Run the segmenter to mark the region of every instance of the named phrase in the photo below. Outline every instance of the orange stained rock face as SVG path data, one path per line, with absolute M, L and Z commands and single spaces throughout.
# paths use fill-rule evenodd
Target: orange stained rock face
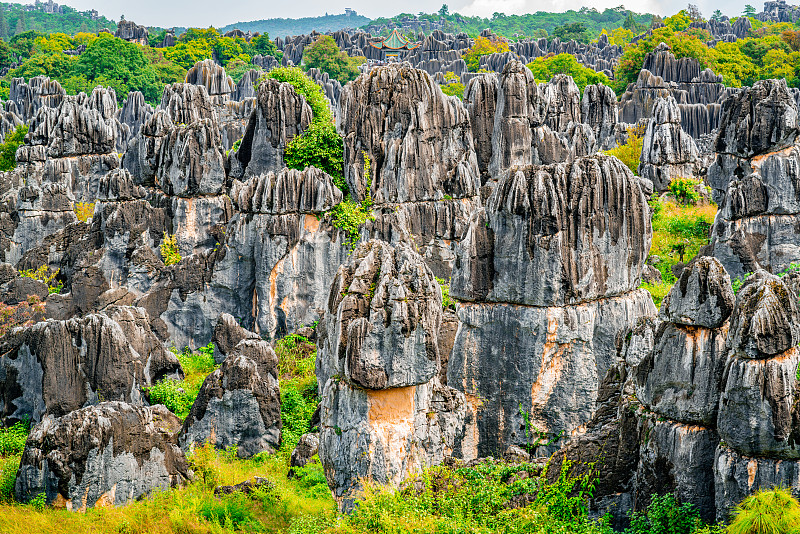
M 316 215 L 310 214 L 306 214 L 304 222 L 304 229 L 308 232 L 312 233 L 316 233 L 319 229 L 320 224 L 319 220 Z
M 549 309 L 547 313 L 548 322 L 546 340 L 542 352 L 542 363 L 537 377 L 531 388 L 531 402 L 533 408 L 532 421 L 541 431 L 550 431 L 546 422 L 535 417 L 535 408 L 546 404 L 562 374 L 564 369 L 563 355 L 565 350 L 570 347 L 570 343 L 562 344 L 557 343 L 557 334 L 561 319 L 559 312 L 555 309 Z
M 750 160 L 751 166 L 754 172 L 759 170 L 763 163 L 768 159 L 773 156 L 790 156 L 795 147 L 788 147 L 788 148 L 777 151 L 767 153 L 758 155 L 754 157 Z
M 422 466 L 418 464 L 413 444 L 414 420 L 414 401 L 416 386 L 382 390 L 367 390 L 369 408 L 368 417 L 368 422 L 371 433 L 377 437 L 370 446 L 370 456 L 375 457 L 375 448 L 379 442 L 381 444 L 390 482 L 399 483 L 407 473 L 415 472 Z
M 383 425 L 390 425 L 394 426 L 400 423 L 405 422 L 412 423 L 414 415 L 414 396 L 416 389 L 415 385 L 410 387 L 394 388 L 383 390 L 368 390 L 367 395 L 369 403 L 369 409 L 368 418 L 371 427 L 379 427 Z
M 758 467 L 758 463 L 756 459 L 752 459 L 747 463 L 748 481 L 748 486 L 749 490 L 753 486 L 757 472 Z

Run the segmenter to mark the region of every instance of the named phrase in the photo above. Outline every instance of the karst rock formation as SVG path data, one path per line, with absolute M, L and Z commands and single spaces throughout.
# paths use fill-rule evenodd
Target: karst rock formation
M 264 70 L 299 61 L 311 35 L 275 39 L 284 60 L 261 55 L 238 84 L 212 59 L 196 64 L 183 82 L 166 86 L 159 105 L 149 106 L 140 92 L 121 96 L 103 87 L 75 97 L 47 77 L 14 80 L 0 120 L 0 136 L 22 123 L 30 126 L 14 170 L 0 174 L 0 299 L 19 323 L 0 330 L 0 422 L 6 426 L 28 419 L 34 424 L 16 481 L 16 497 L 27 502 L 43 492 L 48 502 L 74 510 L 123 503 L 191 480 L 186 455 L 206 442 L 245 457 L 274 453 L 283 444 L 277 340 L 299 331 L 317 343 L 318 418 L 291 458 L 297 468 L 317 453 L 340 509 L 351 510 L 366 479 L 395 486 L 429 466 L 495 456 L 552 458 L 551 465 L 595 466 L 599 479 L 590 507 L 619 516 L 646 507 L 652 494 L 671 492 L 710 519 L 724 517 L 734 504 L 761 487 L 782 483 L 800 494 L 800 452 L 796 437 L 800 327 L 800 275 L 788 267 L 800 260 L 798 105 L 784 81 L 767 80 L 740 90 L 725 89 L 717 76 L 659 46 L 619 103 L 610 87 L 589 84 L 582 93 L 569 75 L 537 83 L 525 62 L 552 53 L 573 53 L 581 63 L 611 72 L 623 51 L 604 38 L 592 45 L 543 39 L 512 42 L 511 51 L 482 58 L 486 73 L 468 73 L 460 54 L 473 40 L 435 30 L 404 61 L 374 66 L 343 86 L 318 70 L 308 73 L 327 98 L 343 148 L 343 172 L 287 168 L 287 146 L 319 121 L 306 98 L 290 84 L 262 77 Z M 704 178 L 720 208 L 708 247 L 687 264 L 658 310 L 641 284 L 652 240 L 650 194 L 665 191 L 676 176 Z M 184 421 L 151 402 L 150 385 L 185 374 L 171 347 L 204 347 L 213 342 L 215 363 Z M 625 141 L 638 123 L 645 139 L 638 175 L 606 151 Z M 340 31 L 332 36 L 351 55 L 372 49 L 364 31 Z M 443 69 L 455 72 L 466 85 L 464 99 L 444 95 L 440 86 Z M 717 40 L 747 33 L 748 27 L 725 20 L 708 27 Z M 366 212 L 356 232 L 337 223 L 336 212 L 357 209 Z M 117 31 L 126 40 L 147 39 L 147 29 L 128 22 Z M 59 293 L 29 275 L 41 267 L 57 276 Z M 453 304 L 443 301 L 442 284 L 449 284 Z M 161 250 L 174 241 L 173 262 Z

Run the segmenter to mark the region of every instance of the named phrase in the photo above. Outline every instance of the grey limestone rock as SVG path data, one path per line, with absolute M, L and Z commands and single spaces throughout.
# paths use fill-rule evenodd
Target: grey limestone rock
M 62 416 L 89 404 L 96 404 L 102 400 L 118 400 L 136 404 L 144 404 L 141 388 L 150 385 L 167 376 L 183 376 L 180 364 L 174 355 L 165 349 L 152 332 L 146 312 L 142 308 L 112 307 L 102 313 L 89 314 L 82 318 L 63 321 L 50 320 L 13 330 L 0 340 L 0 349 L 4 355 L 0 375 L 0 394 L 3 421 L 10 422 L 28 417 L 36 423 L 46 415 Z
M 680 424 L 669 421 L 658 421 L 651 417 L 645 420 L 641 433 L 644 438 L 641 444 L 635 482 L 634 509 L 643 510 L 649 505 L 652 494 L 663 495 L 671 492 L 679 502 L 694 504 L 704 521 L 712 521 L 715 517 L 716 506 L 714 490 L 715 486 L 714 463 L 715 448 L 719 442 L 715 430 L 700 426 Z
M 464 240 L 458 246 L 458 257 L 451 287 L 452 295 L 462 300 L 503 302 L 542 306 L 574 304 L 606 296 L 618 295 L 637 288 L 648 250 L 651 231 L 646 200 L 632 174 L 619 160 L 604 155 L 578 159 L 574 163 L 545 166 L 526 166 L 512 169 L 498 183 L 484 210 L 473 215 Z
M 796 498 L 800 496 L 800 461 L 747 456 L 739 453 L 724 444 L 720 443 L 715 452 L 714 465 L 716 516 L 717 521 L 728 520 L 735 505 L 760 489 L 768 490 L 778 486 L 788 487 Z
M 234 317 L 226 313 L 221 313 L 218 319 L 214 331 L 213 341 L 215 350 L 215 360 L 220 364 L 242 340 L 249 339 L 257 340 L 261 338 L 256 334 L 240 326 Z
M 661 311 L 662 318 L 676 324 L 709 328 L 718 328 L 724 324 L 733 311 L 735 300 L 730 278 L 722 265 L 717 259 L 710 257 L 700 257 L 684 270 L 676 284 L 662 302 Z
M 373 390 L 413 386 L 429 382 L 438 372 L 440 361 L 437 335 L 441 322 L 442 310 L 440 289 L 430 270 L 411 247 L 402 243 L 394 247 L 380 241 L 372 240 L 359 246 L 353 253 L 348 263 L 340 268 L 332 283 L 325 315 L 327 337 L 321 345 L 317 360 L 317 375 L 321 390 L 333 375 L 340 375 L 355 385 Z
M 236 86 L 231 77 L 227 75 L 225 68 L 210 59 L 206 59 L 195 64 L 192 68 L 188 70 L 185 82 L 189 84 L 204 86 L 209 96 L 214 97 L 227 97 L 236 90 Z
M 268 338 L 280 337 L 320 319 L 320 311 L 324 309 L 329 288 L 339 266 L 347 260 L 348 248 L 343 244 L 346 238 L 343 232 L 332 226 L 323 214 L 341 201 L 343 195 L 334 185 L 330 176 L 312 167 L 302 171 L 286 169 L 280 172 L 256 176 L 243 183 L 235 183 L 230 193 L 240 212 L 230 220 L 224 238 L 224 255 L 216 262 L 212 280 L 213 296 L 219 307 L 213 317 L 223 310 L 242 320 L 242 325 Z
M 184 454 L 176 444 L 176 434 L 181 422 L 162 405 L 150 407 L 135 406 L 121 402 L 106 402 L 68 413 L 59 419 L 49 415 L 32 430 L 25 447 L 15 485 L 15 493 L 18 500 L 27 502 L 44 492 L 48 504 L 72 511 L 82 511 L 94 507 L 123 505 L 157 490 L 163 491 L 184 484 L 192 477 Z
M 692 137 L 681 129 L 681 113 L 676 101 L 671 95 L 665 98 L 658 98 L 654 105 L 652 119 L 648 123 L 643 140 L 643 150 L 639 167 L 639 171 L 642 176 L 652 181 L 657 192 L 667 190 L 671 181 L 676 178 L 693 178 L 697 172 L 696 168 L 699 157 L 698 149 Z
M 239 342 L 228 355 L 220 367 L 206 378 L 183 426 L 180 437 L 180 441 L 185 450 L 195 445 L 209 442 L 219 449 L 236 445 L 238 457 L 246 458 L 264 452 L 273 453 L 280 445 L 282 423 L 280 413 L 280 397 L 277 376 L 277 357 L 268 343 L 262 340 L 246 339 Z
M 121 20 L 117 26 L 115 36 L 126 41 L 138 43 L 143 46 L 149 46 L 148 35 L 147 27 L 138 25 L 132 21 L 128 20 Z
M 719 400 L 722 388 L 727 354 L 725 348 L 727 328 L 713 329 L 664 322 L 660 324 L 655 336 L 652 352 L 643 358 L 636 368 L 637 396 L 646 407 L 674 421 L 711 426 L 715 424 Z
M 303 97 L 298 94 L 290 84 L 269 79 L 262 81 L 258 88 L 255 108 L 250 116 L 239 150 L 231 155 L 231 176 L 241 179 L 269 172 L 278 172 L 285 166 L 283 156 L 286 145 L 291 139 L 305 131 L 311 123 L 312 117 L 311 109 Z

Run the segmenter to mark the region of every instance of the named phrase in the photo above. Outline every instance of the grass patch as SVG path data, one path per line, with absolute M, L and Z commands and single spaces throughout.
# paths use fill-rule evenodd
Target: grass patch
M 276 342 L 275 349 L 279 361 L 278 368 L 280 377 L 281 411 L 283 425 L 281 451 L 288 455 L 296 446 L 301 436 L 311 430 L 311 419 L 319 404 L 318 388 L 315 372 L 316 346 L 300 335 L 291 334 Z
M 649 202 L 653 215 L 653 236 L 650 254 L 658 256 L 661 260 L 654 265 L 662 275 L 662 283 L 658 284 L 643 283 L 640 287 L 647 289 L 653 297 L 654 303 L 658 306 L 676 281 L 671 268 L 679 262 L 687 263 L 697 255 L 700 249 L 709 243 L 708 234 L 717 212 L 717 206 L 712 204 L 704 206 L 682 205 L 671 202 L 666 202 L 656 199 Z
M 114 533 L 137 534 L 226 534 L 235 532 L 268 534 L 289 532 L 293 524 L 301 518 L 307 523 L 334 513 L 334 503 L 326 487 L 320 492 L 319 483 L 307 478 L 287 479 L 287 458 L 281 455 L 268 456 L 260 455 L 248 460 L 237 459 L 226 452 L 211 449 L 210 454 L 210 465 L 216 472 L 216 479 L 220 484 L 231 485 L 257 476 L 266 478 L 272 482 L 274 489 L 255 492 L 248 496 L 238 494 L 218 498 L 213 495 L 213 487 L 197 480 L 184 488 L 155 493 L 149 497 L 118 508 L 90 509 L 84 514 L 46 508 L 39 510 L 33 507 L 19 504 L 0 504 L 0 523 L 4 534 L 83 532 L 98 534 Z
M 180 362 L 186 377 L 182 380 L 167 378 L 146 389 L 151 404 L 163 404 L 183 421 L 187 417 L 205 378 L 217 368 L 213 357 L 214 347 L 212 343 L 193 352 L 186 346 L 182 352 L 172 349 Z

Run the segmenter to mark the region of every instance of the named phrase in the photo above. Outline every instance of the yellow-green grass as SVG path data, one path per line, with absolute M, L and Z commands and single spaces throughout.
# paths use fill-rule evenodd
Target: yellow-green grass
M 654 303 L 658 306 L 674 284 L 675 278 L 672 272 L 672 267 L 681 261 L 681 248 L 683 252 L 683 262 L 687 263 L 696 256 L 701 248 L 708 244 L 708 231 L 713 223 L 718 207 L 713 204 L 702 206 L 682 205 L 669 201 L 653 200 L 650 204 L 653 214 L 653 235 L 650 255 L 657 255 L 661 261 L 654 266 L 661 272 L 663 281 L 655 284 L 643 283 L 641 287 L 647 289 L 652 295 Z
M 99 534 L 114 533 L 140 534 L 195 533 L 199 534 L 239 532 L 278 533 L 288 532 L 293 522 L 300 516 L 317 517 L 333 514 L 335 507 L 326 485 L 309 485 L 307 478 L 287 479 L 287 456 L 282 454 L 270 457 L 241 460 L 223 452 L 213 454 L 212 468 L 216 471 L 214 484 L 235 484 L 256 476 L 268 478 L 275 486 L 275 490 L 248 497 L 242 495 L 218 499 L 213 494 L 213 484 L 204 484 L 200 477 L 184 488 L 154 493 L 148 497 L 121 507 L 89 509 L 85 514 L 50 508 L 38 509 L 30 505 L 12 504 L 0 504 L 0 530 L 5 534 L 95 533 Z M 212 510 L 226 508 L 242 511 L 249 519 L 233 526 L 234 520 L 215 521 Z M 314 467 L 321 472 L 319 464 Z

